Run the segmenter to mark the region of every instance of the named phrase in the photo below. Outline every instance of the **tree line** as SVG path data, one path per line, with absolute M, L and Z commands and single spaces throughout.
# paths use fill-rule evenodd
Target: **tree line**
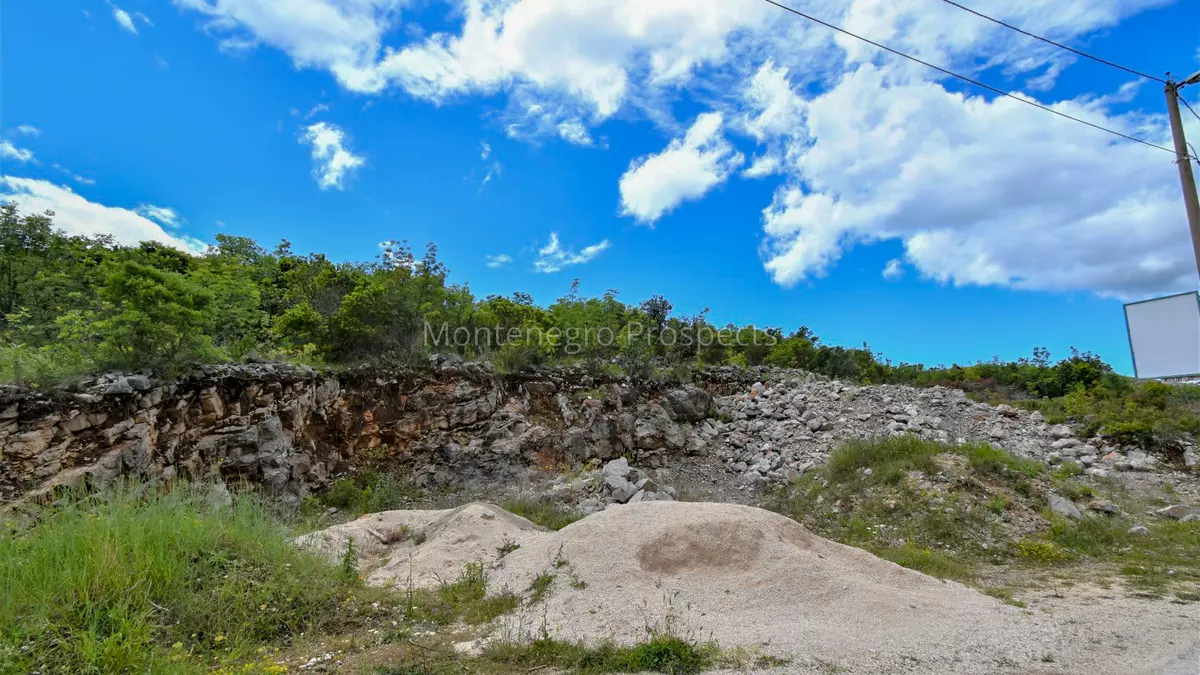
M 1039 397 L 1059 397 L 1078 387 L 1090 388 L 1111 377 L 1112 368 L 1093 354 L 1076 353 L 1053 364 L 1043 348 L 1029 358 L 948 367 L 892 363 L 869 348 L 826 345 L 805 325 L 788 332 L 780 328 L 711 323 L 706 310 L 694 315 L 677 314 L 668 299 L 658 295 L 637 303 L 625 303 L 614 289 L 594 298 L 580 295 L 577 280 L 567 294 L 543 308 L 525 293 L 477 298 L 466 284 L 448 283 L 448 271 L 432 243 L 419 255 L 404 241 L 387 242 L 372 261 L 334 262 L 321 253 L 298 254 L 285 239 L 270 251 L 249 238 L 219 234 L 203 254 L 195 255 L 153 241 L 125 247 L 107 235 L 69 235 L 55 228 L 52 213 L 22 214 L 15 203 L 0 205 L 0 380 L 46 386 L 74 376 L 101 371 L 150 369 L 170 376 L 199 363 L 243 360 L 252 357 L 289 360 L 327 367 L 364 363 L 413 364 L 436 352 L 490 360 L 503 370 L 575 362 L 637 378 L 684 376 L 691 368 L 718 365 L 793 367 L 858 382 L 1006 386 Z

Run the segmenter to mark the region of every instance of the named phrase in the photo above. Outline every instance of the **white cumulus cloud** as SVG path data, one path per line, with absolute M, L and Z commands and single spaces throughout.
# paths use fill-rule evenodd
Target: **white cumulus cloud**
M 181 218 L 175 210 L 169 207 L 163 207 L 150 204 L 141 204 L 135 210 L 136 213 L 171 228 L 175 228 L 181 225 Z
M 647 83 L 667 86 L 687 82 L 697 67 L 724 60 L 732 34 L 761 25 L 770 17 L 779 18 L 764 2 L 719 0 L 594 0 L 590 2 L 551 0 L 468 0 L 452 3 L 451 19 L 461 22 L 454 30 L 431 33 L 405 43 L 384 45 L 384 37 L 411 36 L 419 31 L 399 31 L 401 0 L 176 0 L 178 5 L 205 15 L 209 29 L 223 41 L 266 43 L 287 53 L 298 66 L 325 69 L 349 90 L 374 94 L 394 85 L 418 97 L 442 102 L 456 95 L 499 90 L 577 100 L 600 120 L 616 112 L 634 91 Z
M 1087 127 L 1052 118 L 1019 102 L 947 92 L 940 84 L 899 77 L 887 68 L 865 65 L 844 78 L 836 87 L 807 101 L 803 147 L 787 165 L 792 180 L 780 187 L 764 213 L 768 271 L 783 286 L 824 274 L 851 245 L 892 239 L 904 242 L 907 261 L 926 277 L 954 285 L 992 285 L 1035 290 L 1087 290 L 1118 296 L 1194 287 L 1196 277 L 1171 154 L 1114 139 Z M 1162 118 L 1109 113 L 1097 102 L 1062 101 L 1052 104 L 1064 112 L 1164 144 L 1170 143 Z
M 347 146 L 347 138 L 345 132 L 338 126 L 324 122 L 318 122 L 307 127 L 301 137 L 302 142 L 309 144 L 313 148 L 311 153 L 314 164 L 314 175 L 322 190 L 333 188 L 344 189 L 346 177 L 365 163 L 364 157 L 355 154 Z
M 904 274 L 903 262 L 898 259 L 892 259 L 887 262 L 881 274 L 884 279 L 891 281 L 900 279 Z
M 16 201 L 22 213 L 39 213 L 49 210 L 55 211 L 54 226 L 71 235 L 112 235 L 119 244 L 135 245 L 143 241 L 153 241 L 194 253 L 203 252 L 206 247 L 199 239 L 167 233 L 161 225 L 133 210 L 105 205 L 90 201 L 69 188 L 43 180 L 4 175 L 0 177 L 0 202 Z
M 139 33 L 132 17 L 128 12 L 113 4 L 112 4 L 113 15 L 118 24 L 125 30 L 134 34 Z
M 9 141 L 5 140 L 0 140 L 0 159 L 11 159 L 20 162 L 30 162 L 33 158 L 33 152 L 26 149 L 18 147 Z
M 40 133 L 40 129 L 32 125 L 24 124 L 15 127 L 15 131 L 19 134 L 30 136 L 38 136 Z
M 591 146 L 594 142 L 585 125 L 578 120 L 570 120 L 561 122 L 557 126 L 557 132 L 561 139 L 573 144 L 583 146 Z
M 721 132 L 723 118 L 720 113 L 706 113 L 699 116 L 683 137 L 672 140 L 662 152 L 636 159 L 620 179 L 619 186 L 623 214 L 634 216 L 639 222 L 652 223 L 684 201 L 701 197 L 711 188 L 726 180 L 730 173 L 743 163 L 744 159 L 723 136 Z
M 501 254 L 497 255 L 485 255 L 486 266 L 493 269 L 500 268 L 513 261 L 512 257 L 506 254 Z
M 535 271 L 542 273 L 551 273 L 559 271 L 565 267 L 586 263 L 592 260 L 609 248 L 610 242 L 606 239 L 588 246 L 577 252 L 573 250 L 562 246 L 557 233 L 552 232 L 548 243 L 539 249 L 534 265 Z
M 362 92 L 379 91 L 382 85 L 375 71 L 381 52 L 383 34 L 391 28 L 403 2 L 392 0 L 176 0 L 177 5 L 205 16 L 208 31 L 218 37 L 223 48 L 234 51 L 241 50 L 263 43 L 283 51 L 300 67 L 327 69 L 346 89 Z

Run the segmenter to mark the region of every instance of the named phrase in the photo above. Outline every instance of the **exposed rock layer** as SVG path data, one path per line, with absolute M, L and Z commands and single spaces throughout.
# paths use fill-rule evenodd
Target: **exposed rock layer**
M 248 481 L 286 499 L 299 499 L 340 473 L 373 464 L 402 469 L 419 485 L 440 486 L 467 481 L 502 481 L 526 475 L 530 469 L 571 467 L 623 457 L 641 469 L 680 467 L 680 458 L 702 456 L 705 465 L 720 463 L 746 486 L 788 479 L 824 462 L 830 451 L 846 439 L 908 433 L 943 442 L 987 441 L 1020 455 L 1037 457 L 1050 463 L 1075 462 L 1088 472 L 1162 469 L 1155 457 L 1106 444 L 1102 439 L 1079 440 L 1066 425 L 1049 425 L 1036 413 L 973 402 L 958 390 L 893 386 L 858 387 L 791 370 L 716 368 L 699 372 L 692 385 L 636 384 L 620 377 L 597 377 L 582 369 L 562 368 L 501 375 L 486 364 L 442 360 L 418 369 L 385 371 L 365 368 L 324 375 L 302 366 L 262 364 L 208 366 L 173 382 L 158 382 L 145 375 L 109 375 L 48 393 L 0 386 L 0 501 L 46 495 L 62 485 L 102 487 L 125 475 L 170 479 L 210 477 Z M 625 502 L 670 492 L 651 483 L 651 473 L 612 475 L 596 471 L 587 485 L 561 484 L 592 512 L 607 502 Z M 1189 445 L 1183 456 L 1194 464 L 1195 452 Z
M 581 370 L 561 369 L 502 376 L 486 365 L 452 362 L 414 370 L 360 369 L 334 375 L 318 374 L 308 367 L 273 364 L 209 366 L 175 382 L 158 383 L 143 375 L 109 375 L 65 391 L 38 392 L 12 387 L 0 388 L 0 501 L 32 493 L 34 497 L 67 485 L 105 486 L 122 475 L 192 479 L 216 473 L 226 480 L 246 479 L 277 495 L 298 498 L 327 483 L 332 475 L 364 463 L 410 464 L 416 481 L 434 484 L 520 472 L 531 466 L 552 466 L 624 455 L 654 465 L 662 454 L 694 451 L 697 437 L 690 424 L 709 416 L 713 397 L 696 385 L 665 393 L 657 387 L 636 387 L 619 377 L 599 382 Z

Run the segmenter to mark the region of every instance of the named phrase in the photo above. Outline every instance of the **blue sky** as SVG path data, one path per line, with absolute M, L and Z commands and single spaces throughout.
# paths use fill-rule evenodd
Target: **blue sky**
M 711 319 L 794 329 L 803 323 L 830 343 L 869 345 L 895 361 L 945 363 L 1027 355 L 1040 345 L 1063 357 L 1071 345 L 1098 352 L 1126 373 L 1130 368 L 1121 301 L 1197 287 L 1173 155 L 1117 139 L 1012 101 L 992 97 L 754 0 L 433 1 L 417 0 L 12 0 L 3 6 L 0 197 L 59 212 L 58 225 L 72 232 L 109 231 L 125 241 L 153 238 L 196 249 L 222 231 L 351 260 L 371 258 L 382 240 L 435 241 L 456 282 L 468 282 L 476 295 L 527 291 L 544 304 L 565 293 L 575 277 L 588 295 L 614 288 L 629 302 L 662 292 L 682 314 L 711 308 Z M 841 0 L 791 4 L 872 38 L 1113 129 L 1169 146 L 1161 86 L 1027 39 L 936 0 Z M 1156 0 L 975 0 L 971 7 L 1157 76 L 1200 70 L 1200 5 Z M 1200 123 L 1191 117 L 1188 132 L 1200 144 Z

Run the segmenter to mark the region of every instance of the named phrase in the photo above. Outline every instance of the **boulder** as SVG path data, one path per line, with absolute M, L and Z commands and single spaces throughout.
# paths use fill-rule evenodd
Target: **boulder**
M 125 377 L 120 377 L 105 386 L 101 392 L 105 395 L 121 395 L 132 394 L 134 390 L 133 388 Z
M 1077 520 L 1082 518 L 1082 513 L 1071 501 L 1055 493 L 1048 493 L 1048 503 L 1051 511 L 1064 517 Z
M 685 439 L 683 430 L 674 422 L 670 418 L 661 406 L 652 403 L 639 407 L 634 432 L 635 445 L 640 449 L 649 450 L 656 450 L 665 449 L 671 451 L 683 450 Z
M 1102 500 L 1094 500 L 1087 505 L 1090 510 L 1091 510 L 1110 515 L 1120 514 L 1120 508 L 1115 504 L 1111 502 Z
M 672 390 L 664 395 L 666 406 L 672 418 L 678 422 L 695 423 L 700 422 L 707 418 L 713 406 L 713 396 L 706 391 L 693 385 L 689 385 L 680 389 Z
M 1073 433 L 1070 427 L 1062 424 L 1058 424 L 1050 427 L 1049 432 L 1051 436 L 1056 439 L 1063 439 L 1072 437 Z
M 637 487 L 624 478 L 613 474 L 607 474 L 605 477 L 605 487 L 610 493 L 615 502 L 625 503 L 638 492 Z
M 1128 456 L 1129 469 L 1133 471 L 1152 471 L 1157 466 L 1158 462 L 1157 458 L 1144 452 L 1135 450 L 1130 452 Z
M 144 391 L 150 388 L 150 377 L 143 375 L 130 375 L 125 378 L 125 380 L 133 391 Z
M 626 480 L 631 470 L 627 458 L 623 457 L 619 458 L 612 460 L 605 464 L 602 470 L 605 477 L 612 475 Z

